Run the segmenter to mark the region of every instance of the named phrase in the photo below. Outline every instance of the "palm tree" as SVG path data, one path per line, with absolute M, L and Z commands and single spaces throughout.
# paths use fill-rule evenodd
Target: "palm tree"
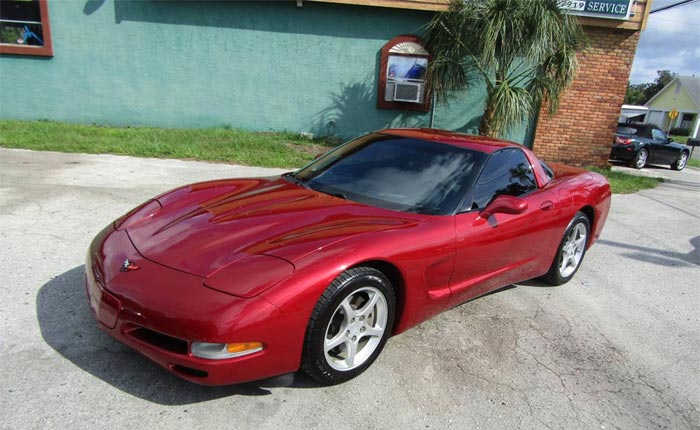
M 477 79 L 485 81 L 487 93 L 485 108 L 479 131 L 482 135 L 500 137 L 539 109 L 543 102 L 548 103 L 549 114 L 556 112 L 560 95 L 572 82 L 578 67 L 576 53 L 587 46 L 587 38 L 577 18 L 563 13 L 555 0 L 453 0 L 448 10 L 437 14 L 426 26 L 426 46 L 434 57 L 429 67 L 428 78 L 437 101 L 445 104 L 452 91 L 468 89 Z

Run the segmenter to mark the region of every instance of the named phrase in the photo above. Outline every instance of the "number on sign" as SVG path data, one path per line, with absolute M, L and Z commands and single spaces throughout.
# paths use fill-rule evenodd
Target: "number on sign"
M 585 1 L 563 0 L 559 0 L 558 3 L 559 8 L 567 10 L 582 11 L 584 11 L 585 5 Z

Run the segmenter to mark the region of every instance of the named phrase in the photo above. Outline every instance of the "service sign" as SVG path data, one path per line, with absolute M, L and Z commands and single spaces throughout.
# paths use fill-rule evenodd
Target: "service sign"
M 634 0 L 559 0 L 559 7 L 570 14 L 590 17 L 626 20 L 630 17 L 632 5 Z

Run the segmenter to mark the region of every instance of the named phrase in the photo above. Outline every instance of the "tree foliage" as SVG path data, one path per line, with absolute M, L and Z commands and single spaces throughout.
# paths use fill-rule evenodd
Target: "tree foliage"
M 678 75 L 668 70 L 658 70 L 654 83 L 632 84 L 628 85 L 625 97 L 624 103 L 635 105 L 642 105 L 647 102 Z
M 572 82 L 578 67 L 576 53 L 587 46 L 587 39 L 578 19 L 561 11 L 556 0 L 472 0 L 468 2 L 453 0 L 448 11 L 437 14 L 426 27 L 426 45 L 434 57 L 429 66 L 428 78 L 437 101 L 445 103 L 452 92 L 467 89 L 478 80 L 485 82 L 487 93 L 486 103 L 479 134 L 500 137 L 541 107 L 542 102 L 547 102 L 550 114 L 556 111 L 561 94 Z

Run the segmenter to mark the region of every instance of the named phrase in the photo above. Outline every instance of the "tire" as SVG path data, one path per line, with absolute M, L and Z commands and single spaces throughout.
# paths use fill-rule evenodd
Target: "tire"
M 679 171 L 684 169 L 687 163 L 688 157 L 688 153 L 684 151 L 682 151 L 679 155 L 677 160 L 675 162 L 671 164 L 671 168 L 674 170 Z
M 568 226 L 559 245 L 553 261 L 548 272 L 543 279 L 550 284 L 556 286 L 561 285 L 567 282 L 575 275 L 583 260 L 590 235 L 590 223 L 588 218 L 583 212 L 577 212 Z
M 353 378 L 367 369 L 380 354 L 392 330 L 396 305 L 395 293 L 391 281 L 380 271 L 366 266 L 348 270 L 337 277 L 323 293 L 313 310 L 307 327 L 302 358 L 302 370 L 322 384 L 331 385 L 341 383 Z
M 647 149 L 641 148 L 637 153 L 630 163 L 630 166 L 638 169 L 642 169 L 647 163 L 649 154 Z

